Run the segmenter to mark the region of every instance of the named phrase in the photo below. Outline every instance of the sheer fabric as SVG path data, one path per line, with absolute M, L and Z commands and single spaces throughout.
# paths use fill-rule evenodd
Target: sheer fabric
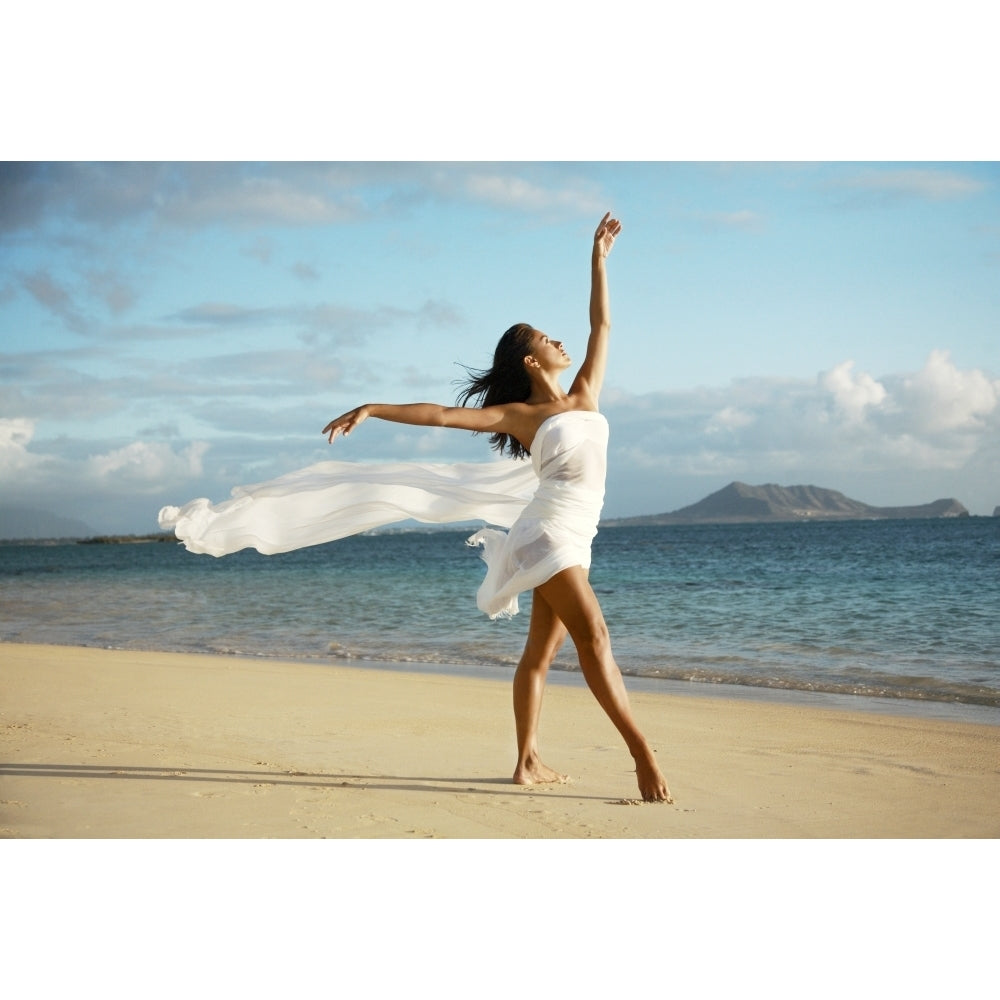
M 510 525 L 527 504 L 539 483 L 530 462 L 508 462 L 443 464 L 322 462 L 267 482 L 234 488 L 231 499 L 215 504 L 201 497 L 179 507 L 167 506 L 158 513 L 161 528 L 173 531 L 189 551 L 220 557 L 249 547 L 270 555 L 330 541 L 408 519 L 437 524 L 479 519 L 503 526 Z

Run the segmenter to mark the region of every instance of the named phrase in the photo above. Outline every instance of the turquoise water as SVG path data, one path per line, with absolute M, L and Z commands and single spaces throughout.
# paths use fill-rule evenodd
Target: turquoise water
M 595 540 L 591 581 L 602 603 L 622 672 L 651 679 L 1000 707 L 1000 518 L 937 520 L 605 528 Z M 0 641 L 219 653 L 357 663 L 461 664 L 470 670 L 513 667 L 523 642 L 531 596 L 522 596 L 522 614 L 511 621 L 492 622 L 476 611 L 474 595 L 484 569 L 476 551 L 463 544 L 468 531 L 415 530 L 362 536 L 269 558 L 248 550 L 222 559 L 192 555 L 174 544 L 0 546 Z M 572 647 L 567 643 L 556 666 L 576 670 Z

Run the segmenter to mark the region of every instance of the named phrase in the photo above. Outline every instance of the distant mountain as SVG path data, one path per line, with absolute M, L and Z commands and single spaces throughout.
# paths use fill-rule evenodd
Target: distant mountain
M 918 506 L 890 507 L 876 507 L 849 498 L 837 491 L 813 486 L 798 486 L 784 487 L 773 484 L 754 486 L 739 482 L 734 482 L 694 504 L 668 513 L 602 521 L 607 526 L 648 525 L 695 523 L 726 523 L 825 520 L 921 518 L 969 517 L 969 512 L 959 501 L 949 498 Z
M 0 539 L 7 540 L 34 539 L 79 538 L 92 534 L 91 528 L 82 521 L 62 517 L 43 510 L 32 508 L 12 506 L 1 506 L 0 511 Z

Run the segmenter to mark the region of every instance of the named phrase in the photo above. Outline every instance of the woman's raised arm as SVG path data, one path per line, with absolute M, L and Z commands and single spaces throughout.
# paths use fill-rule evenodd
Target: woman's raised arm
M 619 220 L 612 218 L 609 211 L 601 221 L 595 233 L 591 261 L 590 332 L 585 359 L 569 392 L 587 392 L 596 404 L 602 387 L 606 368 L 611 320 L 606 268 L 606 259 L 622 226 Z

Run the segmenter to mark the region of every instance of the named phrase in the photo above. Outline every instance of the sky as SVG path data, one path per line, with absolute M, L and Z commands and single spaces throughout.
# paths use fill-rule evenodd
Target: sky
M 601 406 L 612 424 L 606 517 L 659 513 L 690 504 L 731 482 L 822 485 L 875 505 L 915 504 L 952 496 L 980 515 L 1000 504 L 1000 155 L 992 128 L 995 54 L 988 4 L 957 0 L 948 13 L 891 0 L 843 0 L 835 14 L 782 0 L 677 6 L 651 30 L 647 4 L 625 0 L 596 18 L 567 16 L 567 7 L 512 0 L 501 17 L 449 0 L 330 9 L 314 0 L 291 0 L 266 20 L 231 4 L 179 0 L 170 19 L 112 0 L 81 7 L 56 1 L 12 9 L 0 84 L 9 95 L 0 147 L 0 507 L 24 506 L 82 520 L 95 532 L 153 532 L 159 507 L 202 496 L 222 501 L 232 489 L 323 460 L 492 460 L 486 438 L 372 422 L 331 448 L 319 432 L 327 420 L 364 401 L 454 401 L 463 366 L 485 366 L 503 329 L 524 320 L 562 340 L 578 360 L 586 344 L 590 237 L 603 212 L 613 210 L 625 226 L 609 263 L 614 338 Z
M 590 238 L 604 210 L 614 211 L 624 226 L 608 264 L 614 339 L 601 405 L 612 426 L 605 517 L 677 510 L 732 482 L 819 485 L 875 505 L 919 504 L 954 495 L 975 514 L 991 514 L 1000 497 L 1000 168 L 996 162 L 379 162 L 6 162 L 0 173 L 0 505 L 22 505 L 80 519 L 98 533 L 155 531 L 158 508 L 202 496 L 222 501 L 236 485 L 263 480 L 321 460 L 492 460 L 486 438 L 371 421 L 331 447 L 319 432 L 329 419 L 364 401 L 453 403 L 463 368 L 487 365 L 498 337 L 512 322 L 528 322 L 563 341 L 577 360 L 586 344 Z

